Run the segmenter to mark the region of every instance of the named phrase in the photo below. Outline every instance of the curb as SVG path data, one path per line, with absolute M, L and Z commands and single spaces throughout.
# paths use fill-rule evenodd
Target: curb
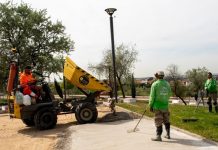
M 202 136 L 191 132 L 177 127 L 173 126 L 171 127 L 177 131 L 181 131 L 179 132 L 185 133 L 192 136 L 193 136 L 198 138 L 203 140 L 201 141 L 203 141 L 210 144 L 217 145 L 218 147 L 218 142 L 213 141 L 205 138 L 205 137 Z
M 11 116 L 7 113 L 9 112 L 4 112 L 6 113 L 0 113 L 0 117 L 5 116 L 9 116 L 9 117 Z

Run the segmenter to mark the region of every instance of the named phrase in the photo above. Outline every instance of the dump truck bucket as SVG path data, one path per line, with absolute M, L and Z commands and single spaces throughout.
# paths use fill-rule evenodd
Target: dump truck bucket
M 79 88 L 87 90 L 100 91 L 107 91 L 107 92 L 111 91 L 111 88 L 105 83 L 100 81 L 93 76 L 88 73 L 84 70 L 79 67 L 68 57 L 66 57 L 64 68 L 64 75 L 67 80 L 71 83 Z

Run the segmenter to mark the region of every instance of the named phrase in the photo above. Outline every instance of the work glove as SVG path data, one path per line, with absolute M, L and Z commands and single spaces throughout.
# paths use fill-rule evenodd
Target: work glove
M 35 79 L 30 81 L 26 84 L 31 85 L 35 85 L 37 82 L 37 80 Z

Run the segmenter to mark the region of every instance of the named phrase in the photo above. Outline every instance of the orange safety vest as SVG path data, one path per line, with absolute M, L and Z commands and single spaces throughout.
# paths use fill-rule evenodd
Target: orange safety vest
M 20 84 L 23 89 L 23 94 L 26 95 L 30 95 L 32 91 L 29 85 L 28 86 L 28 82 L 34 81 L 36 79 L 31 75 L 33 74 L 25 74 L 25 72 L 21 73 L 20 74 Z
M 29 74 L 25 74 L 25 72 L 24 72 L 20 74 L 20 82 L 21 86 L 27 84 L 29 84 L 27 83 L 35 80 L 35 79 L 32 75 L 32 74 L 27 75 Z

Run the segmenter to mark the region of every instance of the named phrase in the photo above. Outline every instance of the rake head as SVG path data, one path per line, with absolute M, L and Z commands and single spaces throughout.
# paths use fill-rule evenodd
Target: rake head
M 135 129 L 131 129 L 127 130 L 127 133 L 130 133 L 139 131 L 139 129 L 137 128 L 133 128 Z

